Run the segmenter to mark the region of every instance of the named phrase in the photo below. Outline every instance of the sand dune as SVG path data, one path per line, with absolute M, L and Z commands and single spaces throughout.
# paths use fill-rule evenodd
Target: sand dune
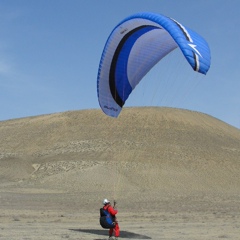
M 98 221 L 98 212 L 103 198 L 118 199 L 119 216 L 123 239 L 239 239 L 240 225 L 239 203 L 240 199 L 240 130 L 206 114 L 186 110 L 163 108 L 125 108 L 119 118 L 113 119 L 106 116 L 99 110 L 88 110 L 53 114 L 12 120 L 0 122 L 0 216 L 1 226 L 0 239 L 105 239 L 106 231 L 100 228 Z

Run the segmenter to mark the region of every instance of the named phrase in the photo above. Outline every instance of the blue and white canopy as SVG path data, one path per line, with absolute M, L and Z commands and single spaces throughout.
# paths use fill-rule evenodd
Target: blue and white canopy
M 97 84 L 98 100 L 103 112 L 110 116 L 114 117 L 118 116 L 125 102 L 135 87 L 153 66 L 174 49 L 179 47 L 187 60 L 194 70 L 205 75 L 210 67 L 211 58 L 210 51 L 208 44 L 200 35 L 171 18 L 158 14 L 144 12 L 135 14 L 125 19 L 116 26 L 111 33 L 105 45 L 99 66 Z

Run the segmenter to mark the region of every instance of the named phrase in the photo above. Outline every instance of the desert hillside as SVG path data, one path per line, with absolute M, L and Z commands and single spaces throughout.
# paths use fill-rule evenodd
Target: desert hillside
M 136 200 L 145 202 L 145 198 L 154 190 L 163 195 L 174 194 L 200 194 L 206 192 L 220 194 L 239 194 L 240 179 L 239 175 L 240 167 L 240 131 L 233 127 L 210 116 L 200 113 L 186 110 L 163 108 L 130 108 L 124 110 L 119 118 L 115 119 L 106 116 L 99 110 L 88 110 L 60 113 L 12 120 L 0 122 L 0 177 L 2 186 L 14 184 L 34 184 L 39 187 L 53 189 L 65 192 L 73 192 L 84 191 L 90 194 L 99 194 L 106 193 L 106 182 L 108 182 L 107 194 L 119 199 L 134 195 L 138 196 L 142 192 L 140 199 Z M 155 195 L 151 193 L 153 199 L 157 199 Z
M 199 239 L 203 240 L 225 238 L 236 240 L 239 236 L 240 170 L 240 130 L 205 114 L 185 110 L 165 108 L 125 108 L 118 119 L 114 119 L 106 116 L 99 110 L 89 110 L 60 113 L 12 120 L 0 122 L 0 213 L 1 227 L 0 238 L 4 240 L 35 239 L 43 240 L 76 239 L 106 239 L 107 231 L 101 228 L 98 221 L 99 210 L 103 198 L 116 199 L 118 203 L 121 232 L 121 239 L 182 239 L 186 240 Z

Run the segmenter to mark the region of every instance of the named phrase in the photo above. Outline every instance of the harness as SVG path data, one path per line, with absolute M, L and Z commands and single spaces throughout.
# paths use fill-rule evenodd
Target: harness
M 101 228 L 110 229 L 115 227 L 115 222 L 113 221 L 113 217 L 111 215 L 108 211 L 108 209 L 109 205 L 106 209 L 102 208 L 100 208 L 100 225 L 103 227 Z

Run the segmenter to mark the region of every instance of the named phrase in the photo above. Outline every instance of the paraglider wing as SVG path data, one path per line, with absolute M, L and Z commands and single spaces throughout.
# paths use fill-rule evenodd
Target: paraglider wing
M 117 117 L 131 92 L 152 67 L 175 48 L 179 47 L 187 60 L 194 70 L 201 73 L 206 74 L 210 66 L 210 51 L 207 42 L 198 34 L 184 26 L 175 20 L 158 14 L 150 13 L 138 13 L 125 19 L 116 26 L 111 33 L 105 45 L 100 62 L 99 66 L 97 84 L 98 100 L 103 112 L 112 117 Z

